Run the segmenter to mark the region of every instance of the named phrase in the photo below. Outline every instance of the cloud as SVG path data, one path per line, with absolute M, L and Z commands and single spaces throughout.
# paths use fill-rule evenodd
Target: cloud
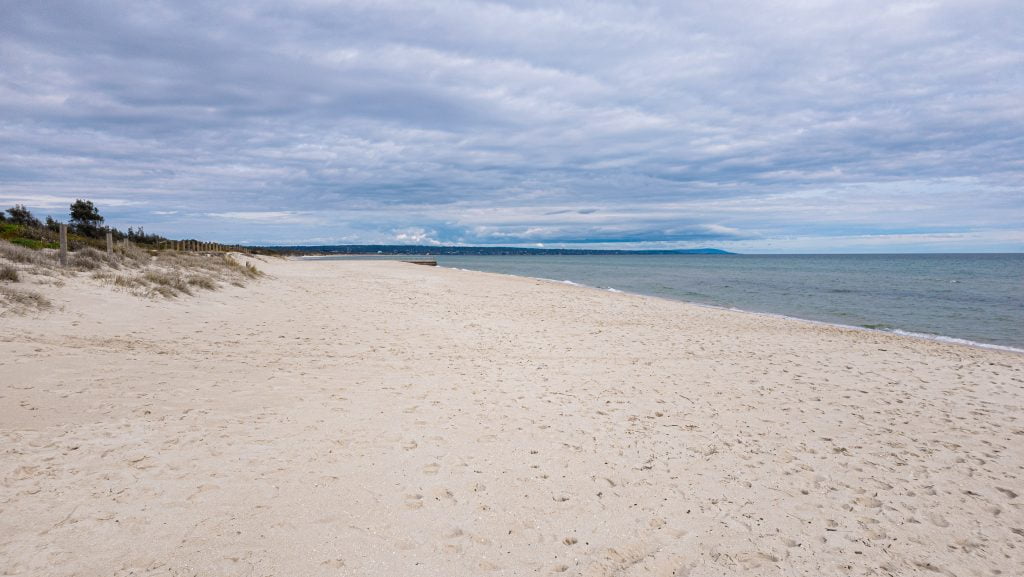
M 437 232 L 432 230 L 426 230 L 422 228 L 413 227 L 405 229 L 392 231 L 392 242 L 399 244 L 424 245 L 438 245 L 442 244 L 435 238 Z
M 1024 16 L 1013 1 L 894 3 L 824 1 L 809 4 L 724 2 L 696 5 L 671 2 L 475 2 L 451 0 L 421 5 L 392 1 L 221 2 L 14 2 L 0 23 L 0 200 L 44 211 L 63 209 L 76 198 L 92 198 L 114 225 L 139 225 L 169 236 L 231 235 L 217 240 L 289 243 L 387 241 L 403 234 L 443 243 L 617 243 L 622 246 L 741 244 L 749 250 L 783 250 L 800 237 L 807 247 L 863 247 L 859 234 L 882 239 L 895 249 L 920 246 L 902 234 L 973 235 L 932 245 L 947 250 L 1024 250 L 1017 237 L 984 231 L 1020 231 L 1024 110 L 1017 101 L 1024 90 L 1024 51 L 1018 39 Z
M 287 211 L 244 211 L 240 212 L 206 213 L 208 217 L 259 223 L 305 223 L 310 221 L 315 218 L 314 215 Z M 169 211 L 164 214 L 176 214 L 178 211 Z

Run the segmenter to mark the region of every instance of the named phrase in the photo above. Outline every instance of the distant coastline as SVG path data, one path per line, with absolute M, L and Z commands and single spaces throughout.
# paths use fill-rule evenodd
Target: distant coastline
M 685 254 L 714 255 L 734 255 L 735 253 L 713 248 L 657 250 L 607 250 L 585 249 L 557 249 L 510 247 L 470 246 L 388 245 L 312 245 L 308 246 L 263 246 L 259 249 L 283 254 L 324 255 L 366 255 L 371 254 L 394 255 L 473 255 L 481 256 L 504 255 L 660 255 Z

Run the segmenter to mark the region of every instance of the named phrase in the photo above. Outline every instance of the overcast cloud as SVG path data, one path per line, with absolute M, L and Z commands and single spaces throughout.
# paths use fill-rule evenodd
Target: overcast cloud
M 300 244 L 363 243 L 509 244 L 662 248 L 709 246 L 749 252 L 1018 251 L 1024 248 L 1024 16 L 1019 1 L 797 2 L 470 2 L 307 1 L 295 2 L 62 2 L 0 0 L 0 207 L 23 202 L 41 216 L 63 217 L 74 198 L 92 198 L 114 226 L 228 242 Z

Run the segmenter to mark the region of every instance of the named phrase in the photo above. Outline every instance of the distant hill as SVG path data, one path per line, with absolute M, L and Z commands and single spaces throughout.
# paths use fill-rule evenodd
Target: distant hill
M 693 254 L 708 255 L 729 255 L 735 253 L 713 248 L 658 250 L 602 250 L 580 249 L 555 249 L 477 246 L 430 246 L 408 245 L 331 245 L 327 246 L 272 246 L 259 248 L 287 254 L 331 255 L 336 254 L 429 255 L 645 255 Z

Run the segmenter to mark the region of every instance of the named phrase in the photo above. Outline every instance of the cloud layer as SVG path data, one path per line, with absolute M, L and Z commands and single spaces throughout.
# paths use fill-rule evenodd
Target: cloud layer
M 1024 14 L 1015 2 L 722 2 L 700 7 L 674 2 L 330 2 L 55 2 L 14 0 L 0 21 L 0 203 L 24 202 L 42 214 L 62 215 L 71 200 L 91 197 L 115 225 L 144 225 L 149 232 L 261 243 L 463 243 L 666 247 L 715 246 L 747 251 L 1024 250 L 1024 99 Z

